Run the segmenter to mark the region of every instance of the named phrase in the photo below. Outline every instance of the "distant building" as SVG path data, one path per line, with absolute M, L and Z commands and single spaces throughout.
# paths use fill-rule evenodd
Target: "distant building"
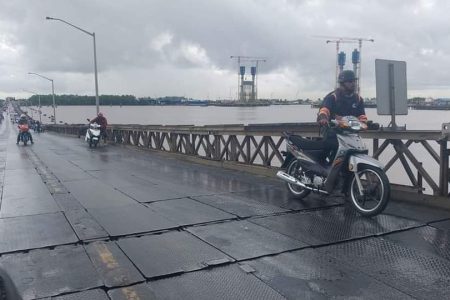
M 434 100 L 434 105 L 437 106 L 445 106 L 450 107 L 450 98 L 438 98 Z

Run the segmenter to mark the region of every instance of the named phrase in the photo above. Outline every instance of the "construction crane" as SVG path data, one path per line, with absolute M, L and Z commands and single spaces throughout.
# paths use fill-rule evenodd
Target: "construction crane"
M 238 67 L 238 98 L 241 102 L 245 100 L 244 89 L 244 84 L 248 82 L 244 82 L 245 66 L 243 70 L 241 67 L 241 62 L 250 62 L 255 63 L 255 68 L 251 70 L 252 74 L 252 97 L 251 95 L 252 100 L 258 100 L 257 93 L 257 86 L 258 70 L 259 62 L 265 62 L 268 60 L 264 57 L 241 56 L 230 56 L 231 59 L 237 59 Z
M 365 41 L 370 42 L 374 42 L 374 39 L 367 38 L 351 37 L 346 37 L 324 36 L 316 36 L 314 37 L 326 39 L 326 43 L 336 43 L 336 86 L 338 86 L 339 64 L 339 47 L 341 43 L 358 43 L 358 54 L 353 53 L 353 59 L 354 69 L 357 79 L 356 86 L 356 90 L 358 94 L 360 93 L 361 79 L 361 58 L 362 42 Z

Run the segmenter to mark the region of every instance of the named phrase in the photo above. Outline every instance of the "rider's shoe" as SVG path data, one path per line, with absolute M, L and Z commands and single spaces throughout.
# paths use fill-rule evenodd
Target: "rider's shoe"
M 31 140 L 31 144 L 34 144 L 33 140 L 32 142 Z

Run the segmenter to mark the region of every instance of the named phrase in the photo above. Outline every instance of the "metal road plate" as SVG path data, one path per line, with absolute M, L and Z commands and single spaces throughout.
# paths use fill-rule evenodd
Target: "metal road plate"
M 445 220 L 447 221 L 443 221 L 429 224 L 429 225 L 439 229 L 444 230 L 450 231 L 450 220 Z
M 277 216 L 251 220 L 252 222 L 287 235 L 313 245 L 325 244 L 381 234 L 403 229 L 412 228 L 421 224 L 407 219 L 392 216 L 380 215 L 372 218 L 368 218 L 357 215 L 351 208 L 338 207 L 324 210 L 320 210 L 302 214 L 294 214 L 283 216 Z
M 174 228 L 178 227 L 178 225 L 143 205 L 139 203 L 134 203 L 129 205 L 104 208 L 88 209 L 88 211 L 107 232 L 112 236 L 119 236 L 138 233 L 162 230 Z
M 233 193 L 239 196 L 254 200 L 287 209 L 295 210 L 299 210 L 312 209 L 332 206 L 343 203 L 343 200 L 341 198 L 320 196 L 312 193 L 305 198 L 301 200 L 296 199 L 291 197 L 291 196 L 288 192 L 287 188 L 266 187 L 266 188 L 250 190 L 245 192 L 241 192 Z
M 17 170 L 21 169 L 22 170 L 27 169 L 25 170 L 30 170 L 34 169 L 34 167 L 31 163 L 27 158 L 28 157 L 22 158 L 20 157 L 10 158 L 8 155 L 5 168 L 7 171 L 10 170 Z
M 47 214 L 10 218 L 0 219 L 0 253 L 44 247 L 78 242 L 78 239 L 64 216 L 60 213 L 55 213 L 51 214 Z
M 188 198 L 184 198 L 180 199 L 161 201 L 147 204 L 151 209 L 173 221 L 179 225 L 183 226 L 203 223 L 236 218 L 235 216 L 210 206 Z
M 44 169 L 44 171 L 40 170 L 39 169 L 39 174 L 41 178 L 44 182 L 45 183 L 49 181 L 53 181 L 56 180 L 60 181 L 58 179 L 53 173 L 49 173 L 51 172 L 47 170 L 49 169 Z M 40 172 L 42 171 L 42 173 Z
M 102 286 L 102 282 L 85 252 L 83 246 L 62 246 L 51 250 L 45 249 L 34 250 L 26 253 L 2 255 L 0 258 L 0 265 L 7 270 L 18 289 L 24 300 L 45 297 L 54 296 L 66 293 L 86 290 Z
M 250 273 L 246 273 L 236 265 L 225 266 L 184 274 L 180 276 L 149 282 L 148 285 L 150 288 L 159 299 L 185 299 L 208 300 L 214 299 L 223 300 L 233 299 L 260 300 L 271 299 L 269 300 L 285 299 L 283 296 Z
M 65 148 L 63 149 L 55 149 L 51 150 L 57 155 L 60 155 L 66 157 L 70 156 L 75 155 L 78 153 L 69 148 Z
M 450 231 L 441 230 L 428 226 L 423 227 L 391 234 L 383 236 L 383 238 L 397 243 L 407 247 L 413 248 L 420 251 L 424 251 L 430 254 L 438 256 L 445 259 L 450 260 Z
M 233 260 L 223 253 L 186 232 L 173 231 L 157 235 L 148 235 L 136 238 L 126 238 L 118 240 L 117 243 L 125 253 L 144 275 L 147 278 L 157 277 L 201 269 L 218 262 L 228 262 Z
M 279 207 L 243 197 L 231 193 L 224 195 L 196 196 L 195 195 L 194 199 L 209 205 L 216 207 L 220 209 L 236 215 L 240 217 L 247 217 L 261 215 L 265 215 L 289 211 Z
M 65 168 L 61 166 L 55 166 L 53 172 L 56 176 L 61 182 L 68 182 L 81 180 L 90 179 L 92 178 L 92 176 L 76 167 L 71 165 L 67 168 Z
M 66 182 L 64 184 L 79 202 L 86 208 L 94 208 L 103 207 L 120 206 L 137 203 L 136 201 L 116 190 L 111 186 L 101 182 L 97 179 L 93 178 L 89 180 L 85 180 Z
M 422 299 L 447 299 L 450 294 L 450 262 L 432 255 L 428 255 L 424 252 L 419 251 L 409 247 L 408 248 L 381 238 L 371 238 L 350 242 L 338 244 L 318 249 L 321 253 L 330 255 L 352 266 L 374 278 L 414 297 Z
M 104 290 L 98 289 L 93 289 L 95 290 L 91 290 L 75 293 L 69 294 L 56 297 L 51 297 L 52 300 L 109 300 L 109 299 L 107 295 Z
M 176 191 L 183 194 L 183 197 L 191 196 L 204 195 L 212 194 L 216 192 L 216 191 L 207 188 L 201 183 L 196 182 L 192 180 L 183 180 L 179 178 L 180 182 L 174 181 L 174 177 L 170 177 L 162 181 L 157 183 L 160 188 L 170 189 L 171 190 Z M 198 174 L 191 173 L 187 176 L 198 176 Z
M 70 210 L 65 212 L 66 217 L 75 231 L 79 239 L 83 241 L 103 238 L 107 238 L 109 235 L 87 211 L 83 209 L 78 210 Z
M 243 180 L 239 180 L 235 178 L 237 174 L 235 171 L 231 172 L 225 172 L 221 171 L 219 172 L 208 169 L 202 169 L 200 174 L 196 172 L 191 172 L 191 177 L 183 183 L 190 191 L 190 193 L 199 195 L 209 191 L 210 192 L 217 192 L 221 193 L 232 192 L 237 192 L 246 191 L 255 187 L 255 185 L 247 182 Z M 225 177 L 223 173 L 228 173 Z M 200 188 L 201 190 L 197 189 Z
M 391 299 L 395 300 L 400 299 L 412 299 L 411 297 L 362 273 L 349 268 L 330 256 L 323 255 L 312 249 L 305 249 L 297 251 L 244 262 L 255 270 L 254 275 L 289 299 Z
M 35 197 L 51 197 L 50 193 L 48 189 L 39 177 L 39 181 L 23 182 L 25 179 L 24 177 L 21 182 L 17 182 L 16 184 L 9 184 L 5 185 L 3 192 L 2 198 L 14 198 Z
M 31 181 L 41 181 L 40 177 L 36 171 L 35 169 L 31 170 L 26 170 L 20 169 L 18 170 L 8 170 L 5 175 L 4 179 L 6 184 L 17 184 L 23 181 L 25 177 L 28 183 L 29 179 Z
M 321 225 L 323 221 L 319 217 L 306 213 L 297 213 L 291 214 L 277 216 L 273 216 L 261 218 L 257 218 L 249 220 L 251 222 L 282 234 L 311 245 L 317 245 L 324 244 L 324 242 L 318 238 L 318 235 L 324 235 L 331 236 L 326 233 L 328 232 L 323 232 L 323 225 Z
M 383 213 L 386 214 L 403 217 L 423 222 L 425 223 L 442 220 L 450 218 L 450 212 L 446 210 L 430 207 L 423 205 L 416 205 L 405 202 L 390 201 L 388 205 Z
M 80 160 L 79 156 L 76 157 L 79 159 L 70 159 L 69 162 L 81 169 L 87 171 L 95 171 L 104 169 L 111 168 L 110 162 L 105 163 L 101 161 L 98 157 L 92 158 L 94 157 L 87 157 L 86 159 L 82 159 Z
M 157 185 L 150 183 L 146 185 L 132 185 L 117 187 L 117 191 L 118 190 L 139 202 L 151 202 L 161 200 L 180 198 L 187 196 L 187 194 L 181 189 L 178 191 L 167 187 L 163 185 Z
M 292 239 L 283 235 L 246 221 L 233 221 L 223 223 L 189 228 L 188 231 L 237 260 L 247 259 L 266 255 L 279 253 L 284 251 L 302 248 L 308 245 Z
M 106 287 L 127 286 L 136 283 L 145 281 L 143 277 L 136 268 L 114 242 L 94 242 L 85 246 L 87 253 L 104 283 Z
M 52 213 L 60 211 L 60 209 L 50 194 L 46 195 L 42 197 L 36 196 L 30 196 L 22 198 L 3 198 L 1 202 L 0 216 L 1 218 L 10 217 L 41 214 L 48 213 Z
M 46 185 L 49 191 L 52 195 L 55 194 L 63 194 L 68 193 L 68 191 L 65 187 L 60 181 L 55 178 L 55 179 L 45 181 L 45 185 Z
M 100 171 L 89 171 L 87 172 L 101 181 L 117 188 L 120 187 L 133 185 L 136 186 L 140 186 L 155 185 L 150 182 L 135 176 L 123 170 L 121 172 L 117 172 L 117 170 L 104 170 Z
M 84 209 L 84 207 L 77 200 L 72 194 L 68 193 L 66 194 L 54 194 L 53 197 L 55 201 L 62 211 L 77 210 Z
M 134 300 L 132 299 L 141 300 L 156 300 L 161 298 L 157 298 L 155 294 L 150 288 L 147 284 L 140 284 L 107 291 L 109 296 L 113 300 Z
M 323 240 L 326 241 L 340 241 L 357 237 L 363 237 L 387 233 L 394 231 L 407 229 L 423 225 L 423 223 L 399 217 L 381 214 L 370 218 L 360 216 L 350 205 L 345 207 L 338 207 L 322 210 L 315 211 L 309 213 L 320 217 L 324 221 L 330 223 L 328 232 L 332 232 L 332 234 L 335 238 L 335 240 Z

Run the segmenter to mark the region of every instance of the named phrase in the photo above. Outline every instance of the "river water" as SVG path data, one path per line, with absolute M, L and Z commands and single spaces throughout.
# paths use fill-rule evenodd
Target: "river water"
M 271 105 L 273 106 L 243 107 L 190 106 L 101 106 L 100 109 L 108 119 L 108 123 L 113 124 L 176 125 L 204 125 L 227 124 L 245 124 L 278 123 L 311 122 L 315 121 L 318 110 L 307 105 Z M 406 124 L 407 129 L 417 129 L 440 130 L 442 123 L 450 122 L 450 111 L 445 111 L 408 110 L 408 115 L 396 117 L 396 123 L 402 126 Z M 86 123 L 86 118 L 94 118 L 96 110 L 95 106 L 57 106 L 56 111 L 57 123 Z M 366 113 L 370 119 L 386 127 L 390 121 L 390 116 L 378 116 L 375 108 L 367 108 Z M 53 109 L 49 107 L 42 107 L 42 123 L 51 123 L 49 116 L 53 114 Z M 38 120 L 38 114 L 30 110 L 29 114 Z
M 102 106 L 101 110 L 107 118 L 109 124 L 175 125 L 251 124 L 311 122 L 315 121 L 318 110 L 307 105 L 273 105 L 271 106 L 249 107 L 185 106 Z M 450 122 L 450 111 L 409 110 L 407 115 L 396 117 L 396 123 L 401 126 L 406 125 L 406 129 L 423 130 L 440 130 L 443 123 Z M 94 118 L 96 110 L 95 106 L 59 106 L 56 110 L 57 123 L 87 123 L 86 118 Z M 423 165 L 429 174 L 437 181 L 440 167 L 421 145 L 413 143 L 409 148 Z M 387 172 L 391 182 L 410 185 L 410 182 L 401 164 L 398 160 Z M 375 108 L 367 108 L 366 112 L 368 118 L 386 127 L 390 121 L 391 116 L 378 116 Z M 395 153 L 393 147 L 388 147 L 379 158 L 385 165 Z M 42 123 L 50 123 L 49 116 L 53 114 L 53 109 L 49 107 L 42 107 Z M 433 148 L 439 153 L 437 142 L 429 141 Z M 366 145 L 371 149 L 373 140 L 365 140 Z M 37 113 L 29 110 L 30 115 L 37 119 Z M 431 193 L 429 185 L 425 183 L 426 193 Z M 413 170 L 415 168 L 410 164 Z

